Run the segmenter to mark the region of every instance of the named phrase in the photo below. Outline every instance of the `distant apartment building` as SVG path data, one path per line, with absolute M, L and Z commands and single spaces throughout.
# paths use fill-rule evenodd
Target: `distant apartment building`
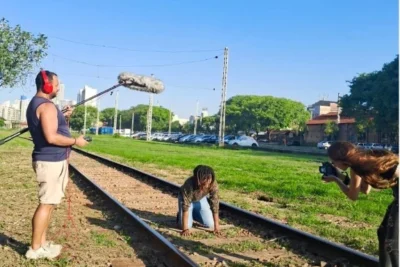
M 12 102 L 8 100 L 0 104 L 0 117 L 4 118 L 6 121 L 17 122 L 25 122 L 26 120 L 26 112 L 29 101 L 26 96 L 22 95 L 19 100 L 15 100 Z
M 177 121 L 178 121 L 180 125 L 182 125 L 186 124 L 189 120 L 187 119 L 181 118 L 180 119 L 178 115 L 174 114 L 173 119 L 172 117 L 172 122 Z
M 19 121 L 22 122 L 26 122 L 26 114 L 27 108 L 29 104 L 29 100 L 30 101 L 26 96 L 22 95 L 20 98 L 19 109 L 20 116 Z
M 64 100 L 65 94 L 65 85 L 62 83 L 60 83 L 59 88 L 59 90 L 56 97 L 53 100 L 53 101 L 56 105 L 60 105 L 63 100 Z
M 338 106 L 337 102 L 333 101 L 321 100 L 309 106 L 307 109 L 310 113 L 311 119 L 313 119 L 318 116 L 326 114 L 333 112 L 338 112 Z
M 77 96 L 77 101 L 78 103 L 87 99 L 97 94 L 97 89 L 92 88 L 89 86 L 85 85 L 84 88 L 80 89 Z M 85 105 L 96 107 L 97 107 L 97 103 L 96 99 L 93 99 L 93 100 L 86 102 Z
M 201 112 L 201 118 L 204 118 L 209 116 L 208 109 L 207 108 L 203 108 Z

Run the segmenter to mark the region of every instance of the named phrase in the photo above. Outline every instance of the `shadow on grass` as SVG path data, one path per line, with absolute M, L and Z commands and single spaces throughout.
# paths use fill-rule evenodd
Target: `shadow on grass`
M 0 233 L 0 245 L 9 247 L 19 254 L 23 256 L 24 256 L 29 246 L 29 244 L 28 243 L 24 243 L 14 239 L 14 238 L 8 236 L 3 233 Z

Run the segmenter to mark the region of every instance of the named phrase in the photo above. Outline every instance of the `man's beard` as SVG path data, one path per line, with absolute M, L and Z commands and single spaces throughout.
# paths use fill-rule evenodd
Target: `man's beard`
M 56 93 L 52 93 L 50 96 L 50 99 L 53 99 L 57 97 L 57 94 Z

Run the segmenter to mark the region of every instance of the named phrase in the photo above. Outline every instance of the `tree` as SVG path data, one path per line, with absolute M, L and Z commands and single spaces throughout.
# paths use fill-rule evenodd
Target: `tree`
M 42 34 L 35 36 L 27 31 L 23 31 L 19 24 L 13 28 L 9 25 L 6 19 L 2 18 L 0 21 L 0 87 L 13 87 L 19 84 L 25 84 L 26 78 L 36 65 L 40 63 L 43 58 L 47 55 L 45 51 L 47 50 L 48 46 L 47 41 L 47 37 Z
M 339 128 L 336 122 L 334 121 L 328 121 L 325 123 L 325 127 L 324 132 L 326 136 L 328 136 L 329 139 L 332 140 L 337 138 L 337 135 L 339 131 Z
M 70 120 L 70 124 L 71 128 L 78 131 L 83 129 L 84 125 L 84 120 L 85 106 L 80 106 L 76 108 L 75 108 L 72 115 Z M 95 125 L 97 118 L 97 108 L 92 106 L 87 106 L 86 126 L 89 127 Z
M 383 65 L 381 70 L 369 73 L 363 73 L 353 78 L 349 83 L 350 93 L 343 96 L 340 101 L 343 116 L 354 117 L 356 121 L 358 129 L 366 133 L 370 129 L 374 129 L 379 133 L 385 133 L 391 135 L 392 139 L 398 136 L 398 105 L 399 99 L 398 84 L 398 55 L 394 60 L 389 63 Z
M 194 132 L 194 123 L 186 122 L 182 127 L 182 132 L 188 134 L 193 134 Z
M 303 131 L 305 127 L 305 124 L 309 117 L 309 115 L 302 103 L 283 98 L 278 98 L 270 96 L 248 96 L 243 95 L 239 96 L 234 96 L 227 101 L 226 108 L 226 124 L 232 132 L 244 131 L 248 132 L 252 130 L 259 132 L 262 130 L 268 130 L 293 129 L 297 131 Z
M 215 114 L 214 116 L 210 116 L 202 118 L 201 123 L 201 129 L 207 133 L 215 133 L 218 127 L 217 126 L 217 117 Z
M 171 132 L 180 132 L 182 131 L 182 127 L 179 122 L 180 121 L 173 121 L 171 124 Z
M 4 127 L 5 125 L 5 119 L 1 117 L 0 118 L 0 127 Z
M 115 108 L 107 108 L 101 111 L 101 115 L 103 123 L 107 124 L 109 126 L 113 126 L 113 122 L 115 113 Z M 118 114 L 120 113 L 118 110 Z
M 145 131 L 147 126 L 147 114 L 149 106 L 147 105 L 139 105 L 128 110 L 123 110 L 119 111 L 118 120 L 117 124 L 119 128 L 119 116 L 121 116 L 121 127 L 124 128 L 131 129 L 132 115 L 134 111 L 134 131 Z M 169 115 L 170 111 L 162 107 L 157 107 L 153 106 L 152 119 L 152 131 L 168 131 L 169 123 Z

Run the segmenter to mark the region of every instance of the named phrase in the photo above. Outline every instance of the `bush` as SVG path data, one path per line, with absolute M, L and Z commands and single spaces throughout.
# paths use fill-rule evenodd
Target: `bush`
M 116 133 L 112 135 L 114 136 L 112 137 L 116 138 L 120 138 L 122 136 L 118 133 Z

